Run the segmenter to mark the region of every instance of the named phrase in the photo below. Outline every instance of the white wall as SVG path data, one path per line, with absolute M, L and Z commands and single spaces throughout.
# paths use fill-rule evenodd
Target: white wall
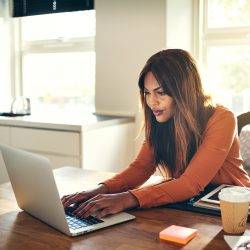
M 95 0 L 96 18 L 96 113 L 111 114 L 134 115 L 137 113 L 139 100 L 137 82 L 139 73 L 149 56 L 165 47 L 166 27 L 165 23 L 166 1 L 162 0 Z
M 166 17 L 167 15 L 166 23 L 166 48 L 179 48 L 187 50 L 192 53 L 194 52 L 194 46 L 193 25 L 194 17 L 193 8 L 194 0 L 167 0 L 166 7 Z
M 183 48 L 193 53 L 194 49 L 193 26 L 194 20 L 193 5 L 198 0 L 102 0 L 95 0 L 96 18 L 96 112 L 102 114 L 135 115 L 136 123 L 135 138 L 141 125 L 142 116 L 139 112 L 139 96 L 137 84 L 139 74 L 148 57 L 160 50 L 167 47 L 174 48 Z M 143 138 L 142 134 L 137 141 L 135 139 L 135 153 L 139 150 Z

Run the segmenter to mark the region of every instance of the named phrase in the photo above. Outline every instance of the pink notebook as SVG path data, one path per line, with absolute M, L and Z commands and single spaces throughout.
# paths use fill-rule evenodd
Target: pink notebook
M 159 235 L 160 239 L 175 243 L 184 245 L 186 244 L 197 235 L 198 230 L 190 228 L 179 226 L 173 225 L 169 227 L 168 227 L 159 233 Z

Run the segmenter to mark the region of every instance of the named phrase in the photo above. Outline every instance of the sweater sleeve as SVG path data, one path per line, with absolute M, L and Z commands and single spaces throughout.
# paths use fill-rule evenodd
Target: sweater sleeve
M 131 190 L 130 191 L 138 200 L 141 207 L 148 207 L 157 206 L 169 203 L 173 203 L 183 201 L 196 195 L 205 188 L 206 185 L 209 184 L 220 168 L 225 160 L 232 144 L 236 131 L 236 120 L 233 114 L 230 111 L 224 110 L 212 116 L 216 117 L 211 117 L 204 132 L 202 142 L 183 174 L 178 178 L 168 182 L 164 182 L 157 185 Z
M 156 169 L 156 165 L 154 163 L 153 151 L 151 149 L 147 141 L 144 141 L 140 151 L 138 155 L 134 161 L 123 171 L 120 173 L 115 175 L 114 177 L 103 182 L 108 188 L 109 193 L 114 193 L 123 192 L 128 190 L 133 189 L 139 186 L 149 179 L 150 176 L 154 173 Z

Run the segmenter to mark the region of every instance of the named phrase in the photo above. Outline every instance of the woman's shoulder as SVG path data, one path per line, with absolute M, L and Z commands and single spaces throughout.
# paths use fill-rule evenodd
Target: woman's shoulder
M 236 122 L 236 118 L 233 112 L 229 109 L 221 105 L 217 105 L 214 107 L 214 111 L 213 113 L 209 119 L 207 124 L 207 128 L 213 125 L 214 126 L 225 126 L 225 128 L 229 126 L 230 124 L 233 126 L 235 126 Z
M 229 109 L 221 105 L 217 104 L 215 107 L 214 113 L 213 116 L 215 117 L 219 117 L 217 116 L 221 117 L 222 116 L 235 117 L 234 113 Z

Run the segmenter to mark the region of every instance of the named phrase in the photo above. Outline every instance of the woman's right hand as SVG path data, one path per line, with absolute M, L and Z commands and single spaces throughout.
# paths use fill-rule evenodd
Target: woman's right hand
M 61 198 L 62 203 L 64 207 L 69 207 L 71 204 L 78 203 L 78 204 L 83 202 L 93 197 L 94 197 L 99 194 L 104 194 L 108 193 L 108 189 L 106 185 L 105 184 L 101 184 L 102 185 L 98 185 L 100 186 L 96 188 L 91 190 L 81 192 L 73 193 L 75 194 L 66 195 Z

